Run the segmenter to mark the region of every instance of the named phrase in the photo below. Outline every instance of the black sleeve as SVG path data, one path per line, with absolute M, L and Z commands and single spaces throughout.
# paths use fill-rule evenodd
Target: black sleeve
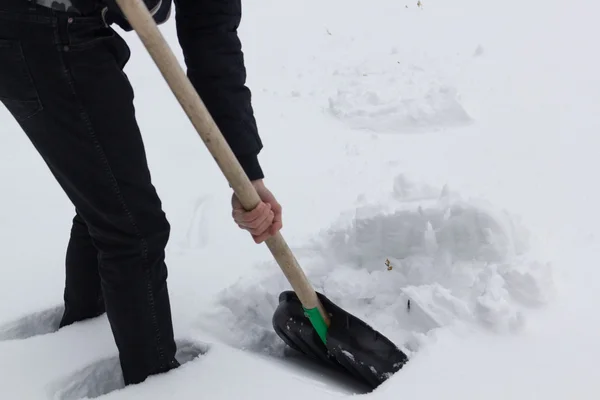
M 246 69 L 237 30 L 241 20 L 241 0 L 175 0 L 177 34 L 185 59 L 188 76 L 247 174 L 251 180 L 260 179 L 264 176 L 257 157 L 262 147 L 251 103 L 251 93 L 246 84 Z

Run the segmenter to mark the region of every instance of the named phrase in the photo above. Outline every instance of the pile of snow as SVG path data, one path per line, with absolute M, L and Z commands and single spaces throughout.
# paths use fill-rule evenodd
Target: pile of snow
M 314 287 L 344 309 L 369 323 L 409 353 L 417 352 L 427 341 L 428 336 L 440 328 L 462 325 L 499 332 L 514 332 L 522 328 L 525 321 L 523 310 L 545 304 L 551 299 L 554 292 L 551 266 L 534 259 L 528 254 L 528 232 L 509 215 L 482 201 L 462 199 L 445 187 L 436 191 L 427 185 L 417 186 L 401 175 L 395 180 L 394 191 L 385 202 L 363 206 L 343 215 L 339 221 L 309 244 L 295 251 L 300 263 Z M 213 334 L 234 347 L 279 357 L 285 354 L 285 346 L 273 331 L 271 319 L 276 307 L 279 293 L 291 287 L 275 262 L 265 263 L 230 287 L 221 292 L 213 311 L 201 315 L 198 320 L 198 327 Z

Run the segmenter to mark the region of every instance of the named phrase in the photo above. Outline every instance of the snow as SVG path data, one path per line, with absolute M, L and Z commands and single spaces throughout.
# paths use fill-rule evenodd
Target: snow
M 426 0 L 421 3 L 391 0 L 285 2 L 258 0 L 245 3 L 241 32 L 257 119 L 265 145 L 261 158 L 269 186 L 284 207 L 284 236 L 316 289 L 390 338 L 411 356 L 409 363 L 374 392 L 289 354 L 270 326 L 279 293 L 290 288 L 265 246 L 258 246 L 230 220 L 230 188 L 135 35 L 124 34 L 134 53 L 126 70 L 136 91 L 136 106 L 154 179 L 173 229 L 167 255 L 174 322 L 182 368 L 123 389 L 115 346 L 105 316 L 56 331 L 64 281 L 63 262 L 73 209 L 14 120 L 0 107 L 0 183 L 2 190 L 0 225 L 2 289 L 0 293 L 0 398 L 72 400 L 86 398 L 127 399 L 305 399 L 310 396 L 325 400 L 364 394 L 369 399 L 597 399 L 600 394 L 600 374 L 597 367 L 600 289 L 598 234 L 600 194 L 597 185 L 600 108 L 597 3 L 581 0 L 570 2 L 515 1 L 491 2 Z M 161 29 L 183 63 L 172 20 Z

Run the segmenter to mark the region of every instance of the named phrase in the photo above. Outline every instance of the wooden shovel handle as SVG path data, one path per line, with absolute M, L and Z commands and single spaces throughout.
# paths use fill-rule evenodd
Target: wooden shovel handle
M 117 2 L 154 61 L 190 120 L 223 173 L 245 209 L 250 210 L 255 208 L 261 201 L 260 197 L 243 169 L 193 86 L 157 26 L 144 2 L 140 0 L 117 0 Z M 265 242 L 305 308 L 310 309 L 317 308 L 328 326 L 330 320 L 315 292 L 281 234 L 278 233 Z

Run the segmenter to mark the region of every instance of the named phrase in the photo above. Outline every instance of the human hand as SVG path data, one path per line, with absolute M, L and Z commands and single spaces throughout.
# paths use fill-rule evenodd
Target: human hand
M 235 222 L 240 228 L 248 231 L 252 236 L 256 243 L 261 243 L 278 232 L 282 227 L 282 208 L 273 195 L 266 187 L 262 179 L 251 181 L 262 201 L 252 210 L 246 211 L 235 194 L 232 195 L 232 216 Z

